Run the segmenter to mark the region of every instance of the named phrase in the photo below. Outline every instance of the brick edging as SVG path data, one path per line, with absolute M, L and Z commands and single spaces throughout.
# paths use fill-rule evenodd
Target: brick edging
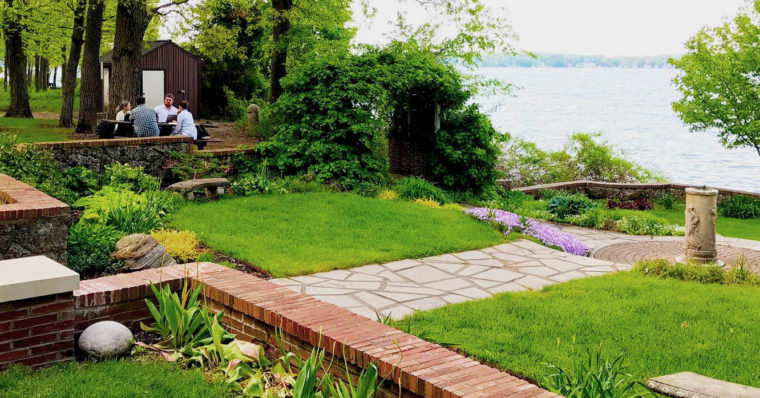
M 389 376 L 395 386 L 401 385 L 406 393 L 428 397 L 451 397 L 502 396 L 529 397 L 555 397 L 559 396 L 526 381 L 465 357 L 450 350 L 366 318 L 339 307 L 293 291 L 257 277 L 211 263 L 201 263 L 160 268 L 84 281 L 80 282 L 80 289 L 74 293 L 75 303 L 75 329 L 78 333 L 91 322 L 108 319 L 134 322 L 151 319 L 142 299 L 152 296 L 147 283 L 168 283 L 177 289 L 185 276 L 204 285 L 203 298 L 225 311 L 225 324 L 241 337 L 259 340 L 266 339 L 254 324 L 258 322 L 281 330 L 291 338 L 311 346 L 320 344 L 332 355 L 360 368 L 376 362 L 382 376 Z
M 69 214 L 69 206 L 62 202 L 30 186 L 1 173 L 0 176 L 0 194 L 7 203 L 5 204 L 0 204 L 0 221 L 10 221 L 24 219 L 30 219 L 42 217 L 52 217 L 65 216 Z

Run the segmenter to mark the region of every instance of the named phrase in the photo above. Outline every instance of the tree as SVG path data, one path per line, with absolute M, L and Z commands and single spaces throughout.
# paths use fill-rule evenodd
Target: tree
M 670 59 L 670 63 L 681 71 L 673 81 L 683 97 L 673 104 L 673 109 L 689 127 L 692 132 L 716 131 L 722 144 L 727 148 L 752 147 L 760 154 L 760 71 L 757 66 L 760 62 L 760 1 L 756 1 L 752 9 L 739 14 L 733 20 L 714 28 L 704 28 L 686 43 L 688 53 L 679 59 Z
M 80 92 L 80 101 L 79 118 L 76 129 L 77 133 L 90 133 L 94 131 L 99 103 L 100 96 L 98 94 L 101 86 L 99 64 L 99 56 L 102 34 L 103 13 L 105 8 L 104 0 L 90 0 L 88 8 L 86 26 L 86 33 L 84 45 L 82 68 L 82 86 Z
M 77 0 L 73 11 L 74 15 L 71 37 L 69 48 L 69 55 L 64 64 L 62 80 L 63 85 L 62 90 L 62 106 L 59 121 L 59 127 L 71 127 L 73 124 L 73 116 L 74 98 L 77 79 L 77 72 L 84 41 L 85 21 L 85 14 L 87 6 L 87 0 Z
M 3 33 L 5 40 L 5 47 L 8 61 L 6 66 L 9 77 L 10 93 L 10 103 L 9 108 L 5 116 L 12 117 L 33 118 L 29 100 L 27 82 L 27 59 L 24 49 L 24 45 L 22 37 L 23 30 L 22 21 L 27 11 L 24 0 L 5 0 L 6 6 L 3 15 Z
M 291 26 L 290 17 L 290 13 L 293 7 L 293 0 L 272 0 L 273 16 L 274 20 L 273 31 L 273 48 L 271 58 L 270 93 L 270 102 L 275 102 L 279 98 L 283 91 L 280 81 L 286 74 L 287 50 L 287 45 L 283 37 L 287 36 Z

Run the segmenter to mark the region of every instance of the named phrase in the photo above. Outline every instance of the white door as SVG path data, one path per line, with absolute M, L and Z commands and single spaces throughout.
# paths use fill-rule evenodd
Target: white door
M 163 103 L 164 94 L 164 71 L 158 70 L 144 70 L 142 73 L 142 91 L 145 95 L 146 101 L 146 105 L 152 108 L 157 106 Z

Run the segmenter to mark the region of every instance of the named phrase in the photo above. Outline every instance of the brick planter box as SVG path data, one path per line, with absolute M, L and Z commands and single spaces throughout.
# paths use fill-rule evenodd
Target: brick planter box
M 351 373 L 355 375 L 363 368 L 374 362 L 378 365 L 381 375 L 389 377 L 378 395 L 384 397 L 487 397 L 554 397 L 558 396 L 528 382 L 460 355 L 450 350 L 360 316 L 342 308 L 290 290 L 253 276 L 215 264 L 203 263 L 168 267 L 84 281 L 75 293 L 74 330 L 77 335 L 88 325 L 101 320 L 115 320 L 135 329 L 141 321 L 150 323 L 151 319 L 143 299 L 153 297 L 148 283 L 167 283 L 178 290 L 184 278 L 204 285 L 202 302 L 213 311 L 224 311 L 224 325 L 241 339 L 258 342 L 271 350 L 276 346 L 276 335 L 279 329 L 285 349 L 306 357 L 317 344 L 326 349 L 329 360 L 334 360 L 332 370 L 337 377 L 344 377 L 343 358 L 349 363 Z
M 66 204 L 8 176 L 0 174 L 0 221 L 0 260 L 24 257 L 36 255 L 44 255 L 64 264 L 66 263 L 66 241 L 68 232 L 67 223 L 69 208 Z

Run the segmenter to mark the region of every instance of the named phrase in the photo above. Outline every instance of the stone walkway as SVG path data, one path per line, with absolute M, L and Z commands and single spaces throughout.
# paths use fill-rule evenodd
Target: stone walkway
M 380 265 L 376 264 L 285 279 L 274 279 L 275 283 L 348 309 L 359 314 L 375 320 L 379 315 L 399 319 L 418 310 L 426 310 L 450 304 L 488 297 L 501 292 L 539 289 L 547 285 L 589 276 L 596 276 L 627 269 L 632 266 L 585 257 L 577 256 L 547 248 L 529 241 L 522 240 L 516 242 L 483 249 L 412 260 L 403 260 Z

